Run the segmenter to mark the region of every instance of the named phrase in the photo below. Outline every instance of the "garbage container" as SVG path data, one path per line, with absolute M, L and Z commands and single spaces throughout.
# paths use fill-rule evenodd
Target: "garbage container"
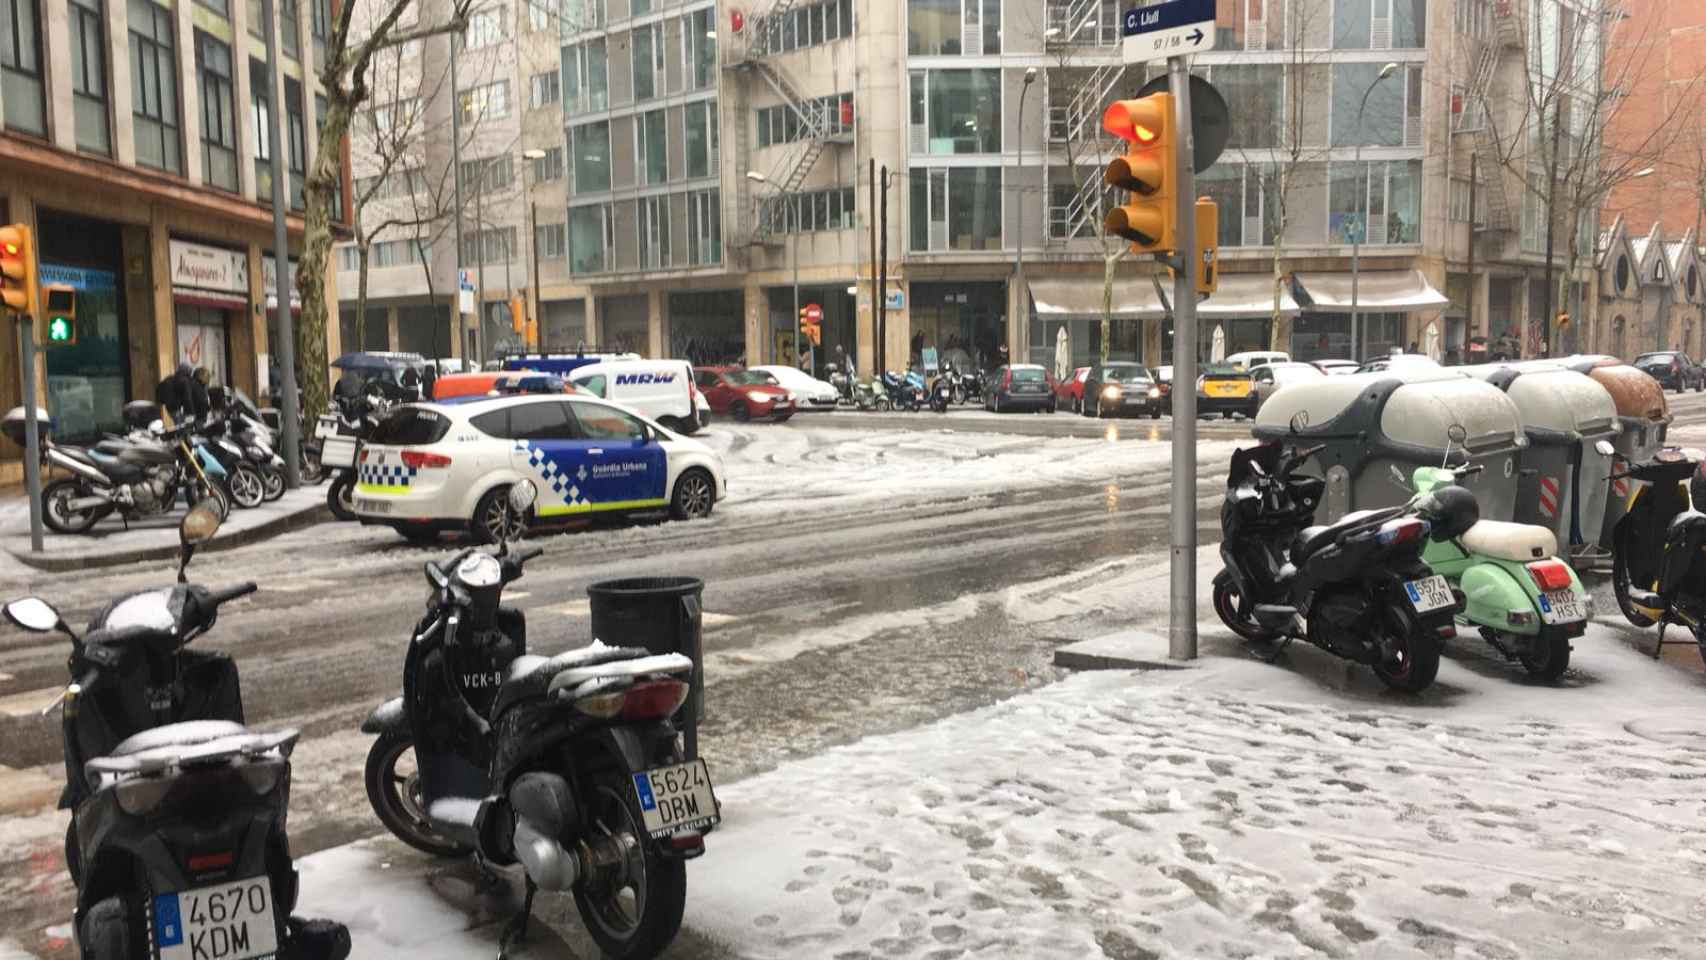
M 1585 373 L 1607 391 L 1615 404 L 1622 431 L 1612 442 L 1618 453 L 1612 466 L 1620 472 L 1619 463 L 1637 463 L 1647 460 L 1664 445 L 1672 419 L 1662 386 L 1654 378 L 1629 364 L 1614 362 L 1596 364 Z M 1630 480 L 1619 480 L 1611 483 L 1600 528 L 1596 531 L 1598 545 L 1607 550 L 1611 549 L 1613 530 L 1625 512 L 1632 489 Z
M 693 661 L 689 696 L 681 712 L 687 759 L 697 758 L 697 726 L 703 715 L 703 671 L 701 599 L 705 583 L 696 577 L 629 577 L 598 582 L 588 586 L 592 637 L 609 645 L 642 646 L 654 654 L 683 653 Z
M 1531 361 L 1460 368 L 1464 374 L 1481 379 L 1503 390 L 1518 407 L 1529 443 L 1521 458 L 1515 521 L 1548 527 L 1560 543 L 1569 545 L 1572 556 L 1598 543 L 1613 460 L 1595 449 L 1599 441 L 1615 439 L 1623 430 L 1612 395 L 1591 377 L 1552 361 Z
M 1327 480 L 1327 489 L 1317 522 L 1333 522 L 1352 511 L 1402 505 L 1412 495 L 1406 483 L 1416 466 L 1441 464 L 1446 454 L 1449 427 L 1462 424 L 1468 440 L 1452 453 L 1486 468 L 1464 482 L 1476 495 L 1484 518 L 1509 520 L 1515 513 L 1517 458 L 1526 441 L 1517 407 L 1502 391 L 1486 382 L 1461 376 L 1451 367 L 1349 375 L 1290 385 L 1271 395 L 1258 414 L 1253 435 L 1264 440 L 1287 436 L 1292 415 L 1304 411 L 1309 421 L 1299 432 L 1302 445 L 1324 444 L 1326 448 L 1303 469 Z M 1406 486 L 1399 486 L 1390 473 L 1395 467 L 1404 475 Z

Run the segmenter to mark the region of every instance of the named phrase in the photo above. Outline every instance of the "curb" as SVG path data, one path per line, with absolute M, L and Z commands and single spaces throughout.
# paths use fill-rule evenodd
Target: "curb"
M 176 558 L 179 554 L 178 546 L 163 546 L 74 556 L 37 555 L 27 552 L 6 551 L 18 562 L 33 568 L 49 572 L 67 572 Z M 252 528 L 218 536 L 197 549 L 198 554 L 213 553 L 248 546 L 291 531 L 333 520 L 329 508 L 322 501 L 305 509 L 271 519 Z
M 1058 668 L 1083 671 L 1100 670 L 1173 671 L 1192 669 L 1192 664 L 1151 655 L 1151 651 L 1166 651 L 1167 638 L 1143 631 L 1124 631 L 1117 633 L 1075 642 L 1057 648 L 1054 652 L 1053 665 Z

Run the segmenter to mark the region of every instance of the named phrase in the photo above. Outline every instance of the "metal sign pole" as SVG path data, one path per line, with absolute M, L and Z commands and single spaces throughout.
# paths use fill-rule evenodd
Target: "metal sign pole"
M 29 502 L 31 550 L 35 554 L 43 551 L 43 540 L 40 463 L 41 459 L 37 413 L 33 319 L 24 313 L 18 313 L 20 331 L 22 370 L 22 395 L 25 417 L 25 450 L 24 465 L 26 492 Z
M 1196 411 L 1197 348 L 1196 309 L 1195 214 L 1193 118 L 1190 101 L 1190 76 L 1185 56 L 1168 58 L 1168 74 L 1174 112 L 1176 167 L 1178 172 L 1175 240 L 1178 247 L 1173 299 L 1175 326 L 1173 391 L 1171 551 L 1169 655 L 1172 659 L 1193 660 L 1198 656 L 1196 613 L 1196 544 L 1197 522 L 1196 468 Z
M 285 109 L 281 75 L 277 70 L 277 31 L 281 23 L 272 0 L 263 0 L 263 15 L 266 25 L 266 46 L 269 80 L 268 139 L 270 147 L 276 308 L 278 323 L 279 342 L 276 346 L 281 375 L 281 441 L 287 489 L 300 488 L 300 409 L 297 378 L 295 333 L 289 293 L 292 281 L 289 265 L 285 215 L 285 182 L 284 145 L 281 133 L 281 114 Z

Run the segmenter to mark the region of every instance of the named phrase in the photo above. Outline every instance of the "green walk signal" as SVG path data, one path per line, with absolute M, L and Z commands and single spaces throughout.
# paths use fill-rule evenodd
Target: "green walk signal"
M 76 290 L 68 285 L 60 284 L 49 284 L 40 287 L 44 305 L 43 315 L 46 319 L 46 341 L 49 346 L 67 346 L 77 343 L 76 305 Z
M 68 317 L 58 316 L 50 319 L 48 326 L 48 338 L 50 342 L 68 343 L 72 341 L 73 335 L 72 324 Z

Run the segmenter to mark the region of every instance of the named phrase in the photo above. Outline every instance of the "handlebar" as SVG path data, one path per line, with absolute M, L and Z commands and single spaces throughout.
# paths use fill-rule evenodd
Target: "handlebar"
M 1459 475 L 1472 475 L 1482 472 L 1485 468 L 1485 464 L 1475 464 L 1459 468 L 1455 471 Z
M 535 547 L 527 547 L 513 552 L 512 555 L 518 563 L 524 563 L 539 556 L 544 552 L 542 547 L 533 546 Z
M 99 678 L 99 670 L 93 667 L 80 674 L 75 682 L 79 692 L 85 692 L 91 690 Z
M 255 592 L 259 589 L 255 582 L 250 581 L 219 591 L 210 591 L 207 597 L 209 604 L 216 607 L 224 603 Z

